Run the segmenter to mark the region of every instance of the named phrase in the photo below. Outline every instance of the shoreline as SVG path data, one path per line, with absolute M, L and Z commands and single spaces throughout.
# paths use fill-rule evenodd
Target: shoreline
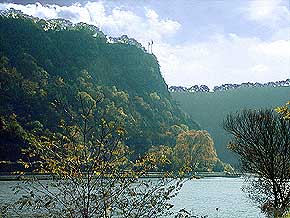
M 235 173 L 215 172 L 197 172 L 190 176 L 194 179 L 199 179 L 213 177 L 235 178 L 241 177 L 243 175 L 239 173 Z M 11 173 L 1 173 L 0 176 L 0 181 L 21 181 L 21 179 L 19 179 L 23 176 L 15 175 L 11 175 Z M 26 174 L 25 177 L 31 178 L 35 177 L 40 180 L 47 180 L 51 179 L 51 175 L 31 174 Z M 158 172 L 152 172 L 145 176 L 141 178 L 161 178 L 162 173 Z

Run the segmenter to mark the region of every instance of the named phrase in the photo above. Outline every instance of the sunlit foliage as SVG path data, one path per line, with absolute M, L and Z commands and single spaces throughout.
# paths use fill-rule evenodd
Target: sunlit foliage
M 184 131 L 178 135 L 175 148 L 174 147 L 173 157 L 176 163 L 176 166 L 188 166 L 191 170 L 196 171 L 196 170 L 201 171 L 212 171 L 213 167 L 218 160 L 216 152 L 214 147 L 214 143 L 208 132 L 204 130 L 192 130 L 188 131 Z
M 122 42 L 108 43 L 104 34 L 92 26 L 84 24 L 80 24 L 73 26 L 64 20 L 57 20 L 47 21 L 29 17 L 13 12 L 13 13 L 0 16 L 0 35 L 1 39 L 0 52 L 0 116 L 7 122 L 9 116 L 13 114 L 17 115 L 17 121 L 24 130 L 31 130 L 31 123 L 38 122 L 43 128 L 56 133 L 59 127 L 55 125 L 62 116 L 54 108 L 53 104 L 57 104 L 56 100 L 60 99 L 67 104 L 72 106 L 73 112 L 79 112 L 73 109 L 74 94 L 80 90 L 95 98 L 103 95 L 106 99 L 99 105 L 99 109 L 112 108 L 118 108 L 120 113 L 126 114 L 124 126 L 128 133 L 124 139 L 127 145 L 133 150 L 132 157 L 136 158 L 139 154 L 143 154 L 152 146 L 165 144 L 174 147 L 176 135 L 167 133 L 171 126 L 178 125 L 184 125 L 191 129 L 198 129 L 199 127 L 190 117 L 184 114 L 172 99 L 160 71 L 158 62 L 155 56 L 147 53 L 140 47 Z M 3 156 L 8 157 L 11 162 L 19 157 L 19 150 L 26 142 L 12 143 L 5 130 L 0 140 L 0 148 L 3 152 Z
M 283 116 L 285 117 L 283 118 L 290 120 L 290 101 L 286 103 L 285 106 L 278 107 L 277 106 L 276 111 L 282 115 Z
M 247 109 L 273 108 L 283 104 L 289 100 L 290 92 L 290 87 L 243 87 L 243 88 L 228 90 L 217 92 L 197 92 L 193 93 L 185 92 L 179 92 L 171 93 L 174 99 L 179 102 L 182 109 L 186 112 L 205 129 L 209 131 L 215 143 L 215 147 L 218 155 L 221 160 L 230 163 L 237 168 L 239 168 L 239 161 L 236 155 L 227 148 L 227 146 L 229 139 L 229 135 L 222 128 L 222 123 L 224 118 L 228 113 L 232 113 L 238 110 Z
M 97 109 L 104 99 L 95 99 L 86 92 L 78 92 L 73 105 L 79 109 L 73 111 L 61 102 L 54 106 L 63 110 L 63 114 L 69 117 L 68 121 L 60 120 L 58 132 L 41 132 L 35 129 L 28 133 L 26 138 L 30 146 L 23 150 L 27 159 L 18 161 L 24 169 L 31 170 L 36 176 L 25 176 L 26 172 L 17 172 L 22 178 L 24 183 L 15 188 L 16 192 L 23 195 L 16 203 L 6 207 L 7 214 L 18 215 L 29 217 L 77 217 L 85 218 L 92 217 L 106 218 L 113 217 L 158 217 L 172 215 L 170 200 L 177 194 L 185 180 L 178 173 L 177 177 L 168 171 L 159 173 L 155 179 L 148 179 L 150 172 L 155 171 L 160 167 L 168 164 L 166 154 L 161 158 L 153 152 L 143 156 L 133 161 L 129 159 L 130 151 L 123 141 L 126 132 L 123 125 L 125 114 L 116 109 L 119 117 L 115 120 L 111 119 L 109 108 L 101 113 Z M 41 174 L 50 180 L 39 180 Z

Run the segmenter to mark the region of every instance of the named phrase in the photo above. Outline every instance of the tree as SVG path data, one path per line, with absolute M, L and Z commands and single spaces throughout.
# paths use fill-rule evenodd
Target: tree
M 168 92 L 166 84 L 160 72 L 160 67 L 156 58 L 146 53 L 134 40 L 130 39 L 125 43 L 106 43 L 107 39 L 104 34 L 95 27 L 82 23 L 74 25 L 65 20 L 42 20 L 28 16 L 14 10 L 8 10 L 0 14 L 0 34 L 1 38 L 0 49 L 0 116 L 9 117 L 13 112 L 17 115 L 19 124 L 25 128 L 27 122 L 39 121 L 46 128 L 52 129 L 57 121 L 51 109 L 50 104 L 62 91 L 67 102 L 74 103 L 71 94 L 78 90 L 82 90 L 93 96 L 100 91 L 104 93 L 107 100 L 119 107 L 121 105 L 128 118 L 125 127 L 129 136 L 125 140 L 126 144 L 135 151 L 134 155 L 144 154 L 153 145 L 167 144 L 174 147 L 174 137 L 169 137 L 164 133 L 173 125 L 184 124 L 194 129 L 200 128 L 191 118 L 187 116 L 173 100 Z M 14 154 L 13 159 L 19 158 Z M 0 147 L 4 145 L 0 141 Z
M 171 172 L 173 169 L 172 162 L 172 154 L 173 150 L 171 147 L 164 145 L 160 145 L 158 146 L 153 146 L 153 147 L 149 149 L 148 154 L 152 155 L 159 160 L 159 163 L 156 170 L 160 172 Z
M 282 107 L 278 107 L 277 106 L 276 111 L 282 115 L 283 116 L 285 117 L 283 118 L 290 120 L 290 107 L 289 109 L 290 105 L 290 101 L 288 102 L 283 106 Z
M 110 108 L 101 114 L 96 107 L 103 99 L 93 99 L 88 93 L 80 92 L 76 95 L 74 108 L 79 105 L 77 113 L 62 105 L 60 101 L 54 105 L 60 108 L 70 119 L 60 121 L 59 131 L 55 133 L 47 132 L 41 132 L 41 136 L 36 130 L 29 133 L 28 139 L 30 146 L 23 152 L 30 158 L 18 161 L 26 168 L 39 175 L 45 175 L 49 178 L 48 182 L 41 180 L 36 177 L 23 177 L 25 183 L 16 188 L 18 192 L 22 194 L 20 199 L 16 203 L 17 207 L 9 207 L 6 213 L 19 214 L 28 217 L 54 217 L 85 218 L 98 217 L 102 218 L 117 217 L 127 217 L 131 218 L 168 216 L 172 213 L 170 209 L 174 206 L 168 201 L 177 194 L 185 180 L 181 178 L 175 178 L 168 173 L 154 180 L 146 179 L 149 172 L 155 169 L 163 163 L 167 163 L 165 155 L 162 163 L 152 153 L 133 161 L 129 159 L 129 148 L 122 142 L 126 132 L 123 127 L 122 120 L 123 113 L 119 111 L 119 116 L 114 119 L 110 116 L 109 120 L 104 117 Z
M 249 178 L 249 184 L 244 190 L 248 192 L 250 197 L 259 204 L 263 212 L 274 217 L 280 217 L 289 210 L 290 204 L 290 187 L 289 183 L 290 175 L 290 122 L 272 110 L 245 110 L 235 114 L 229 114 L 224 121 L 224 129 L 233 135 L 233 140 L 228 147 L 239 156 L 241 160 L 242 168 L 244 172 L 253 174 L 254 178 Z
M 208 132 L 204 130 L 191 130 L 189 131 L 184 131 L 179 134 L 176 141 L 176 145 L 173 152 L 173 155 L 176 162 L 176 166 L 181 167 L 185 166 L 189 167 L 192 172 L 198 170 L 203 171 L 207 171 L 212 170 L 213 166 L 218 160 L 216 152 L 214 148 L 214 143 Z

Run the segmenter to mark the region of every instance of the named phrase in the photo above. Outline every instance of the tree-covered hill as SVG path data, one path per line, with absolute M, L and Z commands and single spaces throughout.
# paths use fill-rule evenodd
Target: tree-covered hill
M 74 97 L 79 93 L 85 93 L 95 98 L 102 96 L 103 101 L 97 106 L 125 115 L 125 126 L 127 133 L 126 144 L 135 150 L 136 155 L 145 152 L 152 146 L 165 145 L 174 146 L 176 141 L 176 128 L 200 129 L 198 125 L 175 104 L 161 75 L 158 62 L 155 56 L 147 53 L 137 42 L 125 36 L 109 43 L 106 36 L 95 27 L 83 23 L 73 24 L 64 20 L 42 20 L 30 17 L 14 11 L 1 12 L 0 21 L 0 110 L 0 160 L 10 160 L 15 161 L 19 154 L 19 147 L 24 146 L 25 131 L 37 128 L 52 130 L 63 117 L 52 107 L 58 102 L 74 107 Z
M 211 92 L 198 92 L 194 93 L 186 92 L 178 92 L 172 93 L 173 98 L 180 104 L 181 108 L 194 118 L 199 123 L 203 129 L 205 129 L 210 133 L 214 140 L 218 155 L 223 161 L 233 163 L 231 164 L 237 163 L 237 159 L 233 155 L 226 147 L 230 139 L 230 138 L 223 129 L 222 124 L 225 117 L 228 113 L 235 112 L 244 109 L 270 108 L 274 108 L 282 105 L 289 100 L 290 92 L 290 87 L 244 87 L 246 88 L 233 89 L 225 91 Z

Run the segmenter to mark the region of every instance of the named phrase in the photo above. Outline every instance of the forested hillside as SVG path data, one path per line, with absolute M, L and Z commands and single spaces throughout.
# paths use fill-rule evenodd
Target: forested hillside
M 181 108 L 189 114 L 205 129 L 210 133 L 214 140 L 218 155 L 223 161 L 232 163 L 233 164 L 237 163 L 237 159 L 233 155 L 226 147 L 230 139 L 230 138 L 223 129 L 222 124 L 225 117 L 228 113 L 235 112 L 244 109 L 273 108 L 283 105 L 289 100 L 290 92 L 290 87 L 251 87 L 249 88 L 241 88 L 224 91 L 214 92 L 198 92 L 194 93 L 186 92 L 178 92 L 172 93 L 173 98 L 180 104 Z
M 95 27 L 81 23 L 75 25 L 63 20 L 53 20 L 47 21 L 29 17 L 14 11 L 2 12 L 0 19 L 0 69 L 0 160 L 10 160 L 15 161 L 19 156 L 20 152 L 19 148 L 25 145 L 25 136 L 27 131 L 38 129 L 42 131 L 55 131 L 60 120 L 66 118 L 54 108 L 60 105 L 74 108 L 77 95 L 89 96 L 95 99 L 102 99 L 96 106 L 105 111 L 109 111 L 110 118 L 124 117 L 125 128 L 127 132 L 125 142 L 135 151 L 134 156 L 147 151 L 152 145 L 163 145 L 174 146 L 179 132 L 175 129 L 199 129 L 198 125 L 175 104 L 161 75 L 158 62 L 154 55 L 146 53 L 144 49 L 133 40 L 123 37 L 109 44 L 105 35 Z

